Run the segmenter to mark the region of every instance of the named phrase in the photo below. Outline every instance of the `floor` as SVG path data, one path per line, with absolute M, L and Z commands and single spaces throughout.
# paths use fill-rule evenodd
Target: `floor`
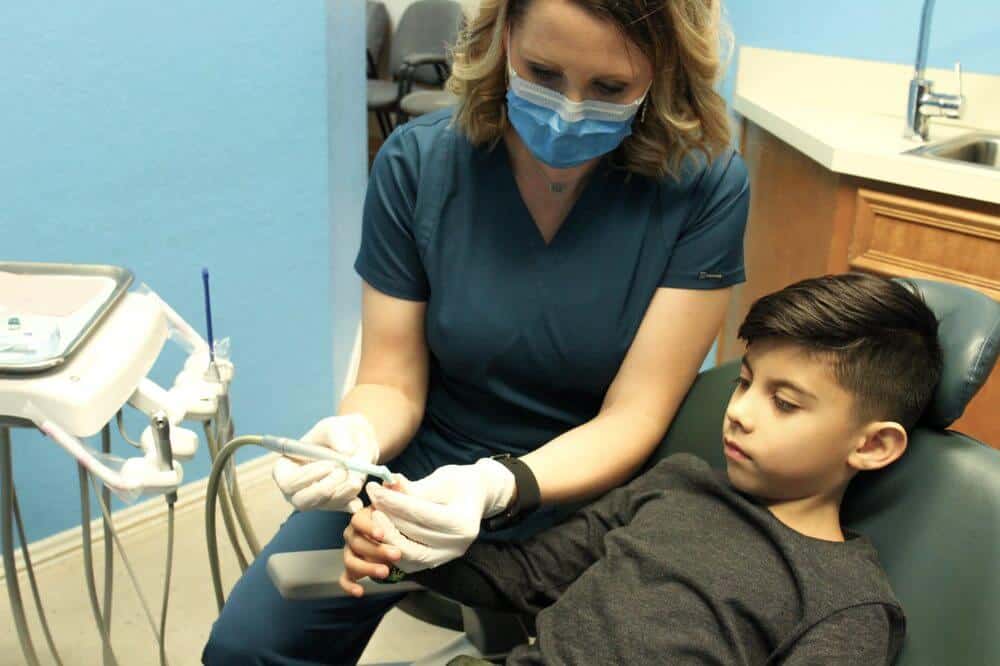
M 206 552 L 203 512 L 192 509 L 176 517 L 174 562 L 166 633 L 167 659 L 174 666 L 200 664 L 200 655 L 216 613 Z M 82 557 L 46 565 L 36 570 L 41 596 L 56 645 L 64 665 L 92 666 L 102 663 L 100 637 L 94 625 L 83 575 Z M 115 564 L 115 586 L 113 604 L 112 643 L 119 665 L 157 665 L 159 650 L 119 555 Z M 426 625 L 398 611 L 389 612 L 362 657 L 361 663 L 406 662 L 428 654 L 459 637 L 458 633 Z M 122 540 L 158 625 L 165 566 L 166 531 L 158 528 L 128 533 Z M 264 541 L 276 530 L 290 509 L 268 478 L 244 489 L 245 500 L 259 538 Z M 0 632 L 0 666 L 24 664 L 7 597 L 6 587 L 0 583 L 0 627 L 10 628 Z M 54 664 L 38 622 L 26 576 L 19 577 L 33 642 L 42 664 Z M 238 566 L 224 536 L 220 536 L 223 578 L 229 586 L 236 580 Z M 97 552 L 95 562 L 101 586 L 102 552 Z

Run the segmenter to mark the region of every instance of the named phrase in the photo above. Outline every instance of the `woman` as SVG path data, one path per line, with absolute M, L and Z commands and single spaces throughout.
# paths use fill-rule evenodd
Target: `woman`
M 629 479 L 659 443 L 720 327 L 732 285 L 744 280 L 742 246 L 749 194 L 745 167 L 729 147 L 728 119 L 723 101 L 713 87 L 719 73 L 719 0 L 484 0 L 457 44 L 450 88 L 460 98 L 456 108 L 416 119 L 393 133 L 375 158 L 365 203 L 362 246 L 355 266 L 363 281 L 363 346 L 357 384 L 341 403 L 338 415 L 321 421 L 306 437 L 426 483 L 455 524 L 437 525 L 423 536 L 425 565 L 455 556 L 474 538 L 481 518 L 494 516 L 502 528 L 492 539 L 526 535 L 557 520 L 560 505 L 593 497 Z M 339 547 L 364 479 L 321 463 L 300 465 L 282 458 L 275 468 L 276 482 L 297 509 L 231 593 L 203 655 L 204 663 L 348 663 L 357 661 L 372 631 L 398 595 L 303 602 L 284 602 L 266 578 L 265 561 L 274 552 Z M 517 460 L 487 460 L 505 452 Z

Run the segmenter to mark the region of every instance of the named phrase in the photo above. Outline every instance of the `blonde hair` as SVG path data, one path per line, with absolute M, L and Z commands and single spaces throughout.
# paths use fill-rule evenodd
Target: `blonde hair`
M 684 161 L 698 151 L 711 160 L 730 145 L 730 127 L 725 102 L 715 87 L 724 68 L 723 43 L 731 44 L 731 35 L 721 17 L 721 0 L 571 0 L 598 18 L 615 23 L 627 39 L 636 44 L 653 65 L 653 81 L 645 103 L 634 121 L 632 133 L 611 156 L 611 163 L 619 168 L 656 179 L 678 176 Z M 506 129 L 506 62 L 504 39 L 508 26 L 521 18 L 532 0 L 482 0 L 477 14 L 467 21 L 454 48 L 454 62 L 447 89 L 459 97 L 453 123 L 475 145 L 497 146 Z

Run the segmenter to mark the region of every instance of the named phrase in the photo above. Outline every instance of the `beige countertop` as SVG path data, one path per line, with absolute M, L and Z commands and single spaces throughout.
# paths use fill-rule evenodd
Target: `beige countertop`
M 904 116 L 913 66 L 744 47 L 740 51 L 733 107 L 737 112 L 833 172 L 1000 204 L 1000 170 L 904 154 L 924 144 L 903 138 Z M 956 121 L 935 118 L 930 121 L 930 144 L 976 130 L 1000 134 L 1000 76 L 962 73 L 966 106 L 963 118 Z M 926 77 L 934 82 L 936 92 L 958 92 L 954 71 L 928 69 Z

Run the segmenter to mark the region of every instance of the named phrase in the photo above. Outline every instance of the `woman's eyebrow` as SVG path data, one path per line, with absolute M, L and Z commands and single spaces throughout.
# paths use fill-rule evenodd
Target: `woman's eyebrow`
M 625 85 L 632 83 L 632 76 L 618 72 L 614 73 L 602 73 L 591 77 L 591 81 L 602 81 L 618 83 Z M 530 65 L 542 67 L 562 74 L 563 68 L 558 65 L 539 57 L 526 54 L 522 56 Z

